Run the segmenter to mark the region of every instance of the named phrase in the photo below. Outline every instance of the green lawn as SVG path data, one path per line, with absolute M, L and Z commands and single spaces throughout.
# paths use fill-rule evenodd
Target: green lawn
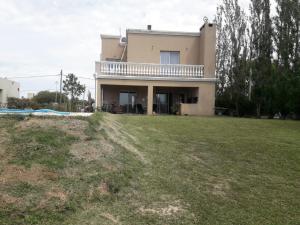
M 300 224 L 300 122 L 293 121 L 262 120 L 214 117 L 134 116 L 103 114 L 96 114 L 90 119 L 39 118 L 31 117 L 27 119 L 6 117 L 0 119 L 0 224 L 117 224 L 129 225 L 148 224 L 174 225 L 179 224 L 283 224 Z

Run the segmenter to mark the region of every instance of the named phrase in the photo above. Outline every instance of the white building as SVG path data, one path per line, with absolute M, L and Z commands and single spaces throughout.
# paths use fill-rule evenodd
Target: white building
M 30 93 L 32 92 L 28 93 L 27 92 L 27 97 L 28 99 L 32 99 L 35 95 L 35 93 Z
M 17 82 L 10 80 L 9 80 L 5 78 L 0 78 L 0 107 L 7 104 L 7 98 L 12 97 L 19 98 L 20 90 L 20 84 Z

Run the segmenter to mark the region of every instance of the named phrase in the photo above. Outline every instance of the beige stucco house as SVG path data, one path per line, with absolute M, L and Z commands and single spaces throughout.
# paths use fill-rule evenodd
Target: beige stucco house
M 96 63 L 96 106 L 103 111 L 109 111 L 117 113 L 129 113 L 166 114 L 175 113 L 185 115 L 214 115 L 215 93 L 215 63 L 216 25 L 211 23 L 206 23 L 201 27 L 199 32 L 190 32 L 158 31 L 152 30 L 150 24 L 146 30 L 134 29 L 128 29 L 125 37 L 109 35 L 101 35 L 102 45 L 102 52 L 100 61 Z

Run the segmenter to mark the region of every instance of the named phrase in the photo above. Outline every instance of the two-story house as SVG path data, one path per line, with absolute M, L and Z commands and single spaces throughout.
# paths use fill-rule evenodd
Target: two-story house
M 146 113 L 150 115 L 154 113 L 161 114 L 166 114 L 175 113 L 185 115 L 214 115 L 215 93 L 215 85 L 216 81 L 215 72 L 216 30 L 216 25 L 211 23 L 205 23 L 198 32 L 154 31 L 149 24 L 146 30 L 134 29 L 128 29 L 125 37 L 109 35 L 101 35 L 102 45 L 102 52 L 100 62 L 96 62 L 96 106 L 102 110 L 120 113 Z

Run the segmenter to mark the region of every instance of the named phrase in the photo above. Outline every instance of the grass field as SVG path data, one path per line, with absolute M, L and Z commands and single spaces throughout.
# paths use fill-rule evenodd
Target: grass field
M 292 121 L 259 120 L 249 119 L 161 116 L 157 117 L 96 114 L 88 119 L 77 118 L 73 119 L 64 118 L 8 117 L 0 118 L 0 224 L 10 225 L 25 224 L 122 224 L 126 225 L 147 224 L 175 225 L 180 224 L 283 224 L 300 224 L 300 122 Z

